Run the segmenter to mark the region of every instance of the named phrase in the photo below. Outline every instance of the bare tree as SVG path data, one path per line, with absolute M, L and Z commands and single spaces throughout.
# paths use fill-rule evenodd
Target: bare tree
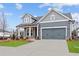
M 2 26 L 3 23 L 2 18 L 2 13 L 0 13 L 0 30 L 4 29 L 3 28 L 3 24 Z
M 2 24 L 3 36 L 3 40 L 4 38 L 4 37 L 7 25 L 6 22 L 5 15 L 3 11 L 2 12 Z

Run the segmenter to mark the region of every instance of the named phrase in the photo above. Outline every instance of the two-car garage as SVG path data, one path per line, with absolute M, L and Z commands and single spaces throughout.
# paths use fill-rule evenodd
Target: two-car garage
M 44 27 L 46 28 L 41 28 L 41 39 L 65 39 L 67 34 L 67 30 L 66 27 Z

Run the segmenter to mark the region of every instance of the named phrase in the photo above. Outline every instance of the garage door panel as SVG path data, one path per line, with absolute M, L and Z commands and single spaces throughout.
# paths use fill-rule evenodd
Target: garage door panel
M 49 29 L 42 29 L 42 39 L 65 39 L 65 37 L 66 29 L 64 28 L 51 28 Z

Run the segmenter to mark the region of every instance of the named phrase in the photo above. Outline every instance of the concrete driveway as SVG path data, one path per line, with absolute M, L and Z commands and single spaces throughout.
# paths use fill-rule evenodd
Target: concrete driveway
M 36 40 L 36 41 L 22 46 L 19 46 L 19 47 L 3 47 L 3 46 L 0 46 L 0 56 L 60 56 L 60 55 L 63 56 L 63 55 L 73 55 L 68 53 L 68 49 L 67 49 L 66 41 L 65 40 Z M 74 55 L 74 54 L 73 54 Z

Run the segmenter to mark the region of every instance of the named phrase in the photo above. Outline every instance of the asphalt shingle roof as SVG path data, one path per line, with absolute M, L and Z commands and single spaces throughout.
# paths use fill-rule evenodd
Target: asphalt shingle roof
M 24 26 L 35 26 L 37 23 L 43 16 L 39 16 L 35 17 L 30 14 L 29 15 L 33 16 L 31 18 L 36 21 L 32 22 L 34 23 L 28 24 L 20 24 L 15 27 L 21 26 L 19 27 Z M 72 18 L 72 17 L 70 13 L 61 13 L 64 15 L 70 18 L 71 20 Z M 26 15 L 27 15 L 26 13 L 23 17 Z
M 62 14 L 70 18 L 71 20 L 72 18 L 72 17 L 71 13 L 64 13 Z

